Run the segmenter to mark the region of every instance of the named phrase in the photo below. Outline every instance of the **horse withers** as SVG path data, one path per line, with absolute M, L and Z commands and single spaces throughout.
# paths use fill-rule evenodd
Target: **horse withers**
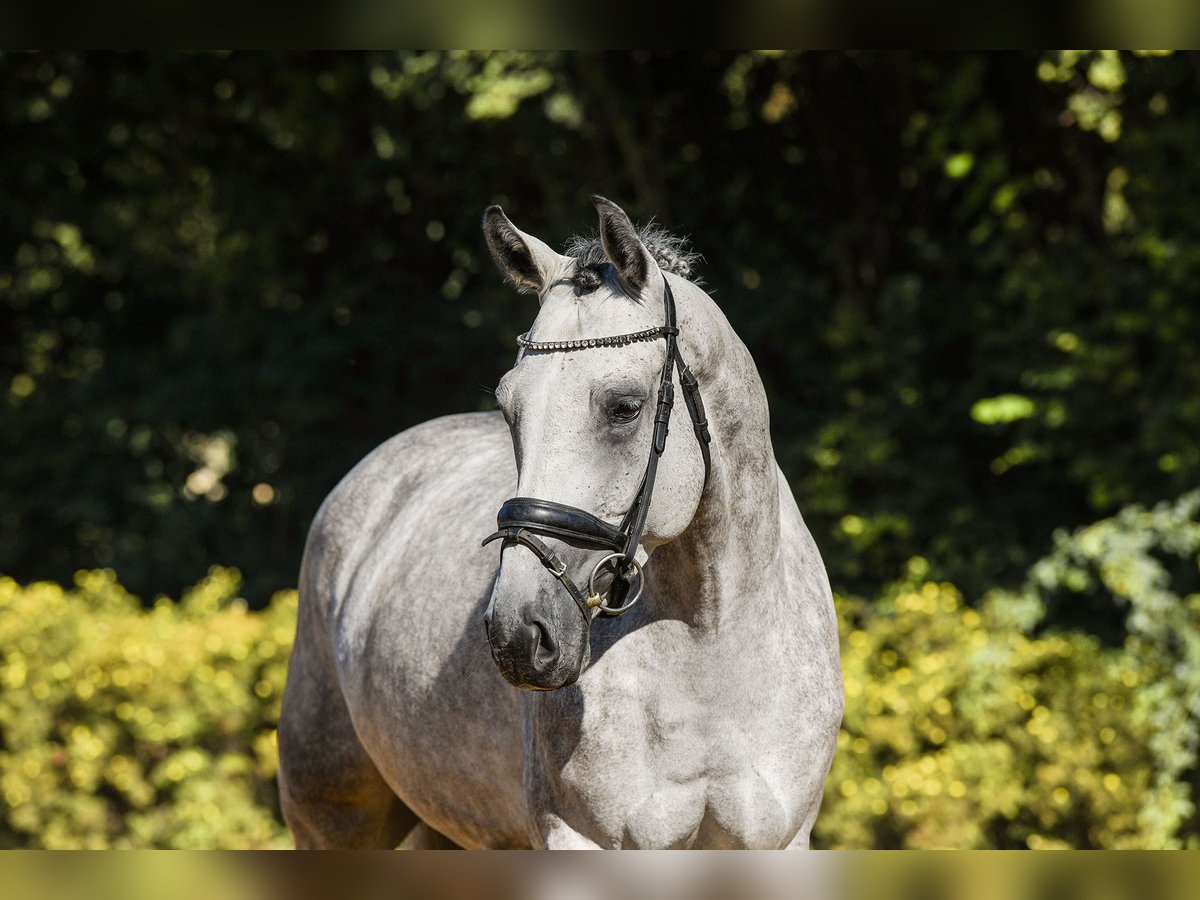
M 681 241 L 655 227 L 638 231 L 620 208 L 598 196 L 599 239 L 577 239 L 564 255 L 520 230 L 495 206 L 484 213 L 484 237 L 501 272 L 519 290 L 537 295 L 541 309 L 495 393 L 501 412 L 449 416 L 413 428 L 384 443 L 352 470 L 326 499 L 310 530 L 300 577 L 300 612 L 279 730 L 281 795 L 285 817 L 300 847 L 460 846 L 465 847 L 806 847 L 835 746 L 843 703 L 836 618 L 823 562 L 773 455 L 764 390 L 750 355 L 712 299 L 690 279 L 695 260 Z

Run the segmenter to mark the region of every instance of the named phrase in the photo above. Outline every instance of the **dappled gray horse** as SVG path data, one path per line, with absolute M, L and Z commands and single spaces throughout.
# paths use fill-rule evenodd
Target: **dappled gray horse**
M 835 612 L 822 560 L 773 456 L 764 390 L 749 353 L 708 295 L 688 279 L 694 261 L 680 241 L 656 228 L 637 230 L 619 207 L 597 196 L 600 239 L 576 241 L 565 256 L 517 229 L 497 206 L 484 213 L 484 235 L 500 270 L 518 289 L 538 295 L 541 309 L 496 393 L 501 412 L 449 416 L 410 429 L 378 447 L 335 487 L 313 522 L 301 570 L 299 620 L 280 722 L 280 783 L 284 814 L 301 847 L 384 847 L 452 842 L 463 847 L 806 847 L 833 753 L 843 705 Z

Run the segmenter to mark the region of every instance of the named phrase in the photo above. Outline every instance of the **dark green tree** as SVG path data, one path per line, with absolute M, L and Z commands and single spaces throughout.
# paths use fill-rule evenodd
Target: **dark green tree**
M 554 243 L 592 226 L 587 194 L 598 191 L 687 235 L 706 259 L 704 279 L 754 353 L 770 392 L 776 448 L 840 590 L 868 590 L 894 578 L 915 554 L 968 592 L 1019 579 L 1059 526 L 1076 526 L 1128 504 L 1174 497 L 1200 482 L 1200 309 L 1196 297 L 1200 57 L 1118 54 L 680 53 L 3 54 L 0 69 L 0 570 L 26 580 L 104 564 L 140 593 L 175 592 L 216 562 L 242 568 L 253 600 L 294 582 L 306 527 L 325 493 L 371 447 L 402 428 L 441 414 L 490 407 L 489 389 L 512 360 L 512 338 L 535 314 L 492 273 L 477 228 L 483 207 L 501 201 L 523 227 Z

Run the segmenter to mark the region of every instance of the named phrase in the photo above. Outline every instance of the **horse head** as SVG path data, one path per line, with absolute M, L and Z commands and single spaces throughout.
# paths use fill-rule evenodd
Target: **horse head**
M 676 297 L 681 308 L 700 289 L 688 279 L 693 260 L 680 241 L 653 227 L 639 231 L 620 208 L 604 198 L 592 197 L 599 217 L 599 239 L 576 241 L 565 255 L 516 228 L 497 205 L 489 208 L 482 219 L 485 238 L 498 268 L 518 290 L 536 294 L 541 306 L 531 329 L 519 339 L 517 363 L 500 381 L 495 394 L 511 433 L 518 473 L 517 495 L 500 509 L 499 530 L 488 540 L 503 539 L 501 563 L 484 619 L 493 659 L 506 679 L 518 687 L 549 691 L 576 681 L 589 663 L 592 619 L 628 610 L 644 587 L 642 569 L 653 549 L 682 535 L 695 516 L 708 475 L 708 434 L 697 379 L 682 360 L 692 345 L 676 324 Z M 668 431 L 697 436 L 666 441 Z

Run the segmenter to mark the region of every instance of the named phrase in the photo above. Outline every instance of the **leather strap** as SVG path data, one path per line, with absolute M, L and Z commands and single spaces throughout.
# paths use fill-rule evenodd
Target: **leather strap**
M 692 422 L 695 435 L 702 454 L 705 470 L 705 486 L 708 482 L 711 469 L 710 444 L 711 438 L 702 398 L 699 389 L 698 381 L 687 365 L 683 363 L 682 358 L 677 351 L 676 360 L 685 402 Z
M 590 624 L 591 612 L 585 596 L 566 573 L 566 566 L 546 544 L 525 529 L 516 528 L 496 531 L 482 542 L 484 546 L 498 539 L 503 540 L 506 546 L 512 543 L 520 544 L 530 549 L 562 584 L 576 603 L 586 623 Z
M 561 540 L 573 546 L 599 550 L 620 551 L 624 545 L 625 535 L 620 529 L 579 508 L 537 498 L 515 497 L 506 501 L 500 509 L 497 518 L 498 527 L 502 530 L 512 528 L 526 528 Z

